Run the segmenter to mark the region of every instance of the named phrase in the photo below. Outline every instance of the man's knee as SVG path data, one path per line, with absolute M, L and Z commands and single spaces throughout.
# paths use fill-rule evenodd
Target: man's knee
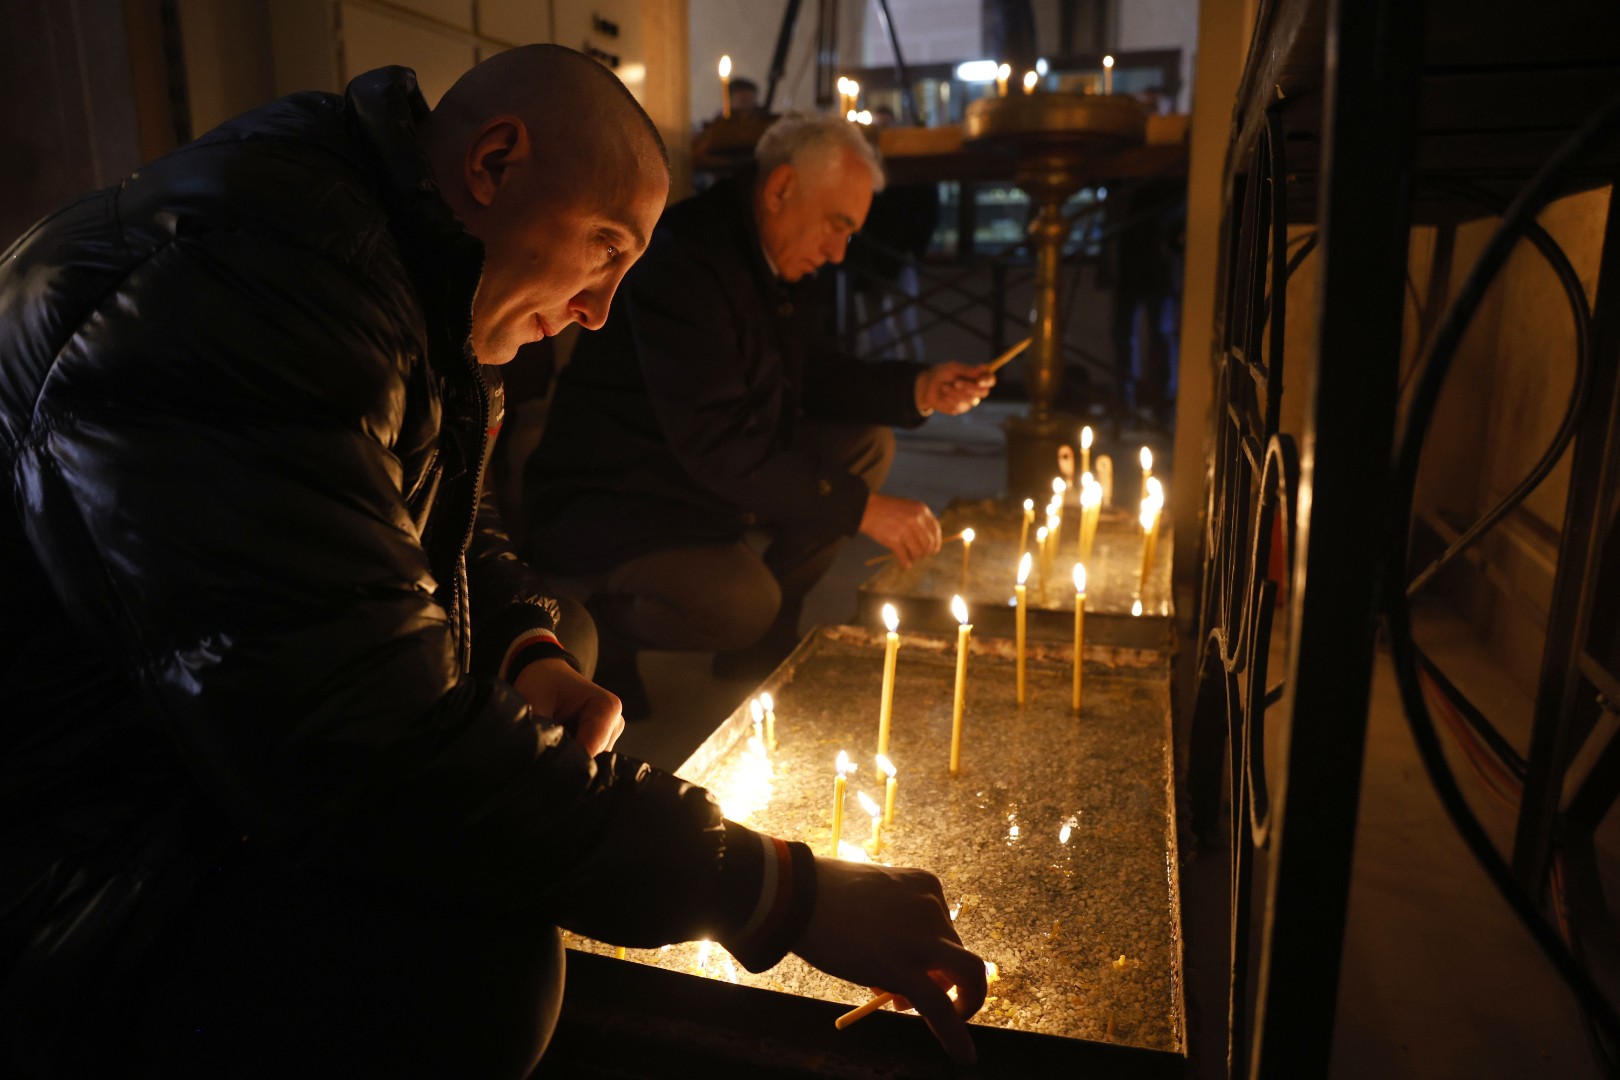
M 599 651 L 598 631 L 595 622 L 583 603 L 565 594 L 559 594 L 555 597 L 559 610 L 556 632 L 560 643 L 573 655 L 580 665 L 581 673 L 587 678 L 591 678 L 595 672 Z
M 863 480 L 871 491 L 880 490 L 892 466 L 896 452 L 896 441 L 894 433 L 889 427 L 873 425 L 858 428 L 856 436 L 851 442 L 848 469 Z

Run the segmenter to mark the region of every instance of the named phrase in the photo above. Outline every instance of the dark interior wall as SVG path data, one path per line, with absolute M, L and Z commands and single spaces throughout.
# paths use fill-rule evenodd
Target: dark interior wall
M 0 103 L 0 220 L 0 246 L 8 246 L 25 228 L 71 197 L 115 182 L 139 165 L 142 154 L 123 0 L 0 0 Z

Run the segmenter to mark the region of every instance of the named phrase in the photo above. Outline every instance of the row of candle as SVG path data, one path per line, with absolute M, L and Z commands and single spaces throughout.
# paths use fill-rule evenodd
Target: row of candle
M 1003 63 L 998 66 L 996 73 L 996 83 L 998 96 L 1004 97 L 1008 96 L 1009 82 L 1012 70 L 1009 64 Z M 1112 94 L 1112 75 L 1115 62 L 1113 55 L 1103 57 L 1103 93 Z M 1022 81 L 1023 92 L 1027 95 L 1034 93 L 1040 76 L 1036 70 L 1025 71 Z

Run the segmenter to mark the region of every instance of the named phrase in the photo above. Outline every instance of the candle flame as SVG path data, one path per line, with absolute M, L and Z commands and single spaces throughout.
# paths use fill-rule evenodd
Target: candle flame
M 729 78 L 732 71 L 732 62 L 729 55 L 723 55 L 719 62 L 718 69 L 719 77 L 723 79 Z
M 1035 71 L 1027 71 L 1023 79 L 1023 85 L 1025 93 L 1032 93 L 1037 81 L 1038 77 Z
M 706 967 L 712 946 L 712 942 L 708 939 L 704 939 L 699 942 L 696 965 L 701 968 Z
M 1157 476 L 1148 476 L 1146 484 L 1147 497 L 1153 500 L 1156 505 L 1162 507 L 1164 503 L 1164 496 L 1163 485 Z
M 875 759 L 876 763 L 881 771 L 889 778 L 895 778 L 897 771 L 891 760 L 885 754 L 878 754 Z
M 987 983 L 992 983 L 999 980 L 999 970 L 994 961 L 985 961 L 985 970 Z
M 850 81 L 847 77 L 840 76 L 837 81 L 837 88 L 841 94 L 849 94 L 848 88 Z
M 1093 446 L 1094 436 L 1093 429 L 1088 425 L 1082 428 L 1080 435 L 1080 444 L 1083 449 L 1089 449 Z
M 898 616 L 896 608 L 891 604 L 885 604 L 882 609 L 882 618 L 889 632 L 896 632 L 898 627 Z
M 1102 489 L 1100 483 L 1093 481 L 1083 485 L 1080 498 L 1083 506 L 1088 507 L 1099 506 L 1102 498 Z
M 837 756 L 836 763 L 837 771 L 840 777 L 846 776 L 849 772 L 851 763 L 847 752 L 840 750 Z
M 857 122 L 858 113 L 852 109 L 846 113 L 846 120 L 852 123 Z
M 1133 601 L 1131 612 L 1133 617 L 1140 617 L 1143 613 L 1143 605 L 1139 597 Z
M 1151 470 L 1153 462 L 1153 455 L 1151 450 L 1148 446 L 1143 446 L 1140 451 L 1139 458 L 1143 471 Z
M 1023 508 L 1026 513 L 1032 512 L 1034 507 L 1034 503 L 1033 499 L 1026 498 L 1023 503 Z
M 864 125 L 870 125 L 873 121 L 872 113 L 868 110 L 862 110 L 854 115 L 855 122 Z
M 1010 76 L 1011 69 L 1010 65 L 1006 63 L 1001 63 L 997 69 L 997 81 L 1005 82 Z
M 1050 530 L 1048 525 L 1043 525 L 1037 529 L 1036 538 L 1038 544 L 1044 544 L 1048 535 Z
M 1074 566 L 1073 573 L 1073 579 L 1076 591 L 1083 596 L 1086 593 L 1087 585 L 1087 571 L 1082 563 L 1077 562 Z
M 750 711 L 753 719 L 756 724 L 762 722 L 764 714 L 764 708 L 761 701 L 757 698 L 750 700 Z
M 1066 822 L 1060 827 L 1059 838 L 1060 844 L 1066 845 L 1069 841 L 1072 831 L 1070 824 Z
M 1061 496 L 1067 489 L 1067 485 L 1062 476 L 1053 478 L 1052 487 L 1055 496 Z
M 1150 499 L 1144 499 L 1141 506 L 1140 515 L 1140 524 L 1145 532 L 1153 532 L 1157 523 L 1157 512 Z
M 976 538 L 976 533 L 973 528 L 969 527 L 962 530 L 962 539 L 965 545 L 971 545 Z
M 960 595 L 955 595 L 951 602 L 951 611 L 961 625 L 966 625 L 968 621 L 968 610 L 965 602 Z
M 852 98 L 858 97 L 860 92 L 860 85 L 855 79 L 850 79 L 848 85 L 848 92 Z
M 760 694 L 759 699 L 765 712 L 774 712 L 774 700 L 772 696 L 769 692 L 764 692 Z
M 864 791 L 857 792 L 857 798 L 863 810 L 867 812 L 869 816 L 876 818 L 880 816 L 881 812 L 881 808 L 877 802 Z
M 1017 574 L 1017 582 L 1021 585 L 1026 583 L 1031 569 L 1032 558 L 1031 553 L 1025 552 L 1022 557 L 1019 566 Z
M 1112 55 L 1106 55 L 1103 59 L 1103 66 L 1106 68 L 1112 68 L 1116 62 Z

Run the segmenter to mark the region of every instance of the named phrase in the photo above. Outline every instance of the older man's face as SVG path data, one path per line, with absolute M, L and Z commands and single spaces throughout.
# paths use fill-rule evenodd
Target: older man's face
M 860 229 L 870 209 L 874 188 L 872 173 L 853 151 L 842 149 L 833 165 L 800 169 L 791 164 L 778 166 L 765 180 L 754 206 L 763 246 L 783 281 L 796 282 L 828 263 L 842 262 L 851 236 Z

